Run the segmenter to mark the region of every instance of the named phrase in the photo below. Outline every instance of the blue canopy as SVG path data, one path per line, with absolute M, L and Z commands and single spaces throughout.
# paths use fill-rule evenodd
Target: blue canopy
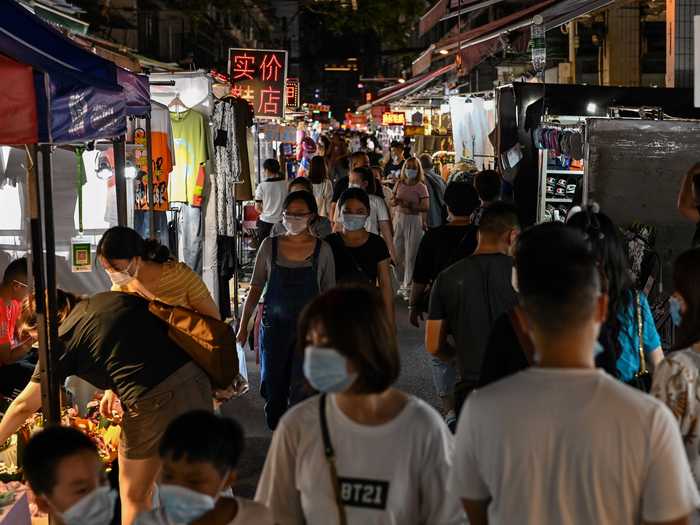
M 125 132 L 126 122 L 125 101 L 117 79 L 117 65 L 85 50 L 56 29 L 27 10 L 14 0 L 0 0 L 0 53 L 34 68 L 39 142 L 67 143 L 120 136 Z M 48 83 L 44 74 L 48 74 Z

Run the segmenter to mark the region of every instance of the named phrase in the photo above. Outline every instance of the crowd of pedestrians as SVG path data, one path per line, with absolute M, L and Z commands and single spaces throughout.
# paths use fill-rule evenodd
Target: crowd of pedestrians
M 320 137 L 305 175 L 287 181 L 275 159 L 267 159 L 256 197 L 259 213 L 256 262 L 234 342 L 259 348 L 265 423 L 274 433 L 253 501 L 236 496 L 236 470 L 246 441 L 239 422 L 214 414 L 212 382 L 196 360 L 171 337 L 168 326 L 149 309 L 154 300 L 218 321 L 219 311 L 200 278 L 161 246 L 124 227 L 109 229 L 97 247 L 98 261 L 113 283 L 112 291 L 85 298 L 59 290 L 59 382 L 73 375 L 104 392 L 100 413 L 121 423 L 118 469 L 106 480 L 94 444 L 79 431 L 54 426 L 35 434 L 24 450 L 24 470 L 39 507 L 61 524 L 304 524 L 641 524 L 679 525 L 700 522 L 700 403 L 700 248 L 683 253 L 675 263 L 669 308 L 677 343 L 665 357 L 647 296 L 635 288 L 619 227 L 596 206 L 584 207 L 564 222 L 524 227 L 514 204 L 502 200 L 500 175 L 490 170 L 442 179 L 429 156 L 413 157 L 401 143 L 393 143 L 383 167 L 376 166 L 378 152 L 360 140 L 361 150 L 349 154 L 342 136 Z M 10 264 L 0 285 L 0 372 L 24 383 L 0 423 L 0 442 L 6 441 L 42 403 L 39 368 L 30 350 L 37 337 L 37 317 L 24 259 Z M 426 355 L 441 404 L 440 411 L 395 387 L 401 368 L 395 308 L 406 301 L 411 324 L 423 330 Z M 678 199 L 688 217 L 695 178 L 692 169 Z

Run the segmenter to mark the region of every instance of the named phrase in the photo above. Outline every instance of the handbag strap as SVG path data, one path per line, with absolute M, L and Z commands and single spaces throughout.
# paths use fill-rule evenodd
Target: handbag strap
M 638 290 L 635 294 L 636 306 L 636 311 L 638 334 L 639 344 L 638 348 L 640 359 L 640 364 L 639 369 L 636 375 L 639 376 L 648 373 L 645 357 L 643 336 L 644 328 L 640 293 Z
M 347 525 L 347 519 L 344 506 L 341 498 L 340 489 L 337 473 L 334 450 L 331 441 L 327 423 L 326 410 L 326 400 L 327 396 L 324 392 L 320 397 L 319 407 L 320 413 L 320 422 L 325 456 L 328 464 L 336 501 L 336 505 L 338 510 L 340 525 Z

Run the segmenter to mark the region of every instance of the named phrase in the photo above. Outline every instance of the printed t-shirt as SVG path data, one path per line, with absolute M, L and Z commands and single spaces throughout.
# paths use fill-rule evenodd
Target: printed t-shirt
M 431 320 L 446 320 L 448 334 L 453 337 L 457 354 L 457 360 L 462 379 L 466 381 L 475 381 L 479 378 L 484 354 L 492 328 L 499 317 L 516 305 L 517 299 L 511 283 L 513 266 L 511 257 L 500 254 L 485 254 L 471 256 L 456 263 L 440 273 L 435 281 L 431 292 L 428 317 Z
M 173 136 L 170 115 L 166 106 L 152 101 L 151 118 L 152 161 L 153 175 L 154 211 L 165 211 L 169 210 L 168 187 L 169 177 L 174 165 L 174 149 Z M 137 119 L 133 121 L 129 120 L 129 140 L 139 145 L 135 153 L 137 166 L 143 176 L 137 178 L 135 185 L 135 210 L 148 210 L 148 166 L 146 146 L 146 124 L 144 119 Z
M 620 329 L 618 340 L 620 345 L 621 353 L 617 361 L 617 367 L 621 381 L 630 381 L 638 371 L 640 363 L 639 352 L 639 338 L 636 302 L 632 292 L 628 292 L 631 296 L 630 303 L 623 313 L 619 313 Z M 645 294 L 640 293 L 640 302 L 643 320 L 643 344 L 645 353 L 649 354 L 662 345 L 647 298 Z
M 192 305 L 210 296 L 210 292 L 200 277 L 184 263 L 172 260 L 163 263 L 163 270 L 156 290 L 153 297 L 149 297 L 170 305 L 192 308 Z M 111 290 L 115 291 L 140 293 L 138 288 L 133 289 L 128 285 L 124 287 L 113 286 Z
M 438 413 L 423 401 L 411 396 L 401 412 L 390 422 L 375 426 L 362 425 L 348 418 L 337 406 L 334 394 L 326 399 L 327 424 L 335 455 L 341 495 L 349 524 L 370 525 L 448 525 L 465 523 L 465 518 L 458 499 L 445 497 L 448 492 L 447 480 L 452 461 L 453 438 Z M 334 525 L 338 523 L 336 501 L 322 442 L 319 415 L 319 395 L 294 406 L 283 417 L 275 432 L 257 490 L 255 499 L 271 508 L 276 524 Z
M 468 397 L 459 420 L 454 464 L 448 485 L 454 498 L 480 501 L 492 499 L 488 509 L 489 523 L 514 523 L 546 525 L 649 523 L 672 521 L 689 514 L 700 504 L 700 498 L 689 468 L 677 423 L 664 403 L 623 384 L 599 369 L 562 369 L 531 368 L 476 391 Z
M 378 270 L 378 264 L 391 258 L 385 242 L 380 236 L 370 233 L 366 242 L 360 246 L 352 247 L 346 245 L 340 233 L 335 233 L 330 235 L 325 239 L 332 249 L 335 262 L 336 282 L 356 282 L 373 285 L 377 284 Z
M 262 203 L 262 211 L 260 215 L 260 220 L 264 222 L 274 224 L 282 221 L 282 215 L 284 207 L 284 201 L 288 194 L 288 181 L 283 178 L 278 179 L 272 179 L 263 181 L 256 187 L 255 194 L 255 200 Z
M 195 206 L 201 206 L 205 174 L 203 164 L 208 161 L 207 138 L 207 128 L 203 115 L 194 110 L 188 110 L 178 113 L 170 113 L 175 151 L 175 165 L 169 180 L 168 191 L 171 202 L 180 202 Z
M 455 226 L 445 225 L 427 231 L 421 240 L 415 262 L 413 280 L 421 284 L 430 284 L 440 272 L 456 262 L 473 254 L 477 246 L 477 228 L 472 224 Z
M 397 184 L 395 191 L 395 197 L 406 203 L 411 203 L 415 206 L 419 205 L 421 200 L 429 198 L 429 193 L 426 185 L 420 182 L 412 185 L 405 184 L 401 182 Z M 402 208 L 402 212 L 405 213 L 405 212 Z
M 104 292 L 79 302 L 59 328 L 59 335 L 64 347 L 57 363 L 57 377 L 60 382 L 71 375 L 76 375 L 100 389 L 113 389 L 124 403 L 130 405 L 182 367 L 191 361 L 187 354 L 168 336 L 168 325 L 148 311 L 148 301 L 135 295 L 113 292 Z M 40 377 L 38 364 L 31 381 L 39 383 Z
M 19 318 L 21 311 L 21 302 L 12 300 L 7 303 L 4 299 L 0 299 L 0 344 L 9 344 L 11 347 L 15 342 L 16 323 Z

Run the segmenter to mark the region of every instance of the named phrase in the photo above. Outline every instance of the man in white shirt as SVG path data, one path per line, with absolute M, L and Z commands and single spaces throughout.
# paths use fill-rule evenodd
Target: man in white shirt
M 462 500 L 471 525 L 499 524 L 518 525 L 629 524 L 686 525 L 700 503 L 698 492 L 689 468 L 677 424 L 668 408 L 655 399 L 625 385 L 594 367 L 594 347 L 607 311 L 607 296 L 602 292 L 599 273 L 584 237 L 564 225 L 549 223 L 522 233 L 516 249 L 516 279 L 522 304 L 516 309 L 534 344 L 537 365 L 473 393 L 466 402 L 458 427 L 455 463 L 450 480 L 451 491 Z
M 257 223 L 257 235 L 258 243 L 261 244 L 264 239 L 269 236 L 273 226 L 282 221 L 283 204 L 288 192 L 287 181 L 280 171 L 280 163 L 275 159 L 270 158 L 264 161 L 263 166 L 263 181 L 257 186 L 255 194 L 256 209 L 260 214 Z

